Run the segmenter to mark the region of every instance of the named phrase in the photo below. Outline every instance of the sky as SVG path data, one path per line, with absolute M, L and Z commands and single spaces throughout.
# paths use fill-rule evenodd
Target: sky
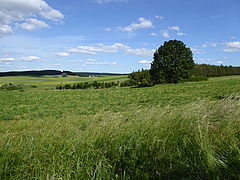
M 195 63 L 201 64 L 224 65 L 240 66 L 240 0 L 44 0 L 0 0 L 0 72 L 13 71 L 40 70 L 66 70 L 76 72 L 97 72 L 120 73 L 130 73 L 139 69 L 149 69 L 153 58 L 153 53 L 166 41 L 172 40 L 176 39 L 182 41 L 192 50 Z

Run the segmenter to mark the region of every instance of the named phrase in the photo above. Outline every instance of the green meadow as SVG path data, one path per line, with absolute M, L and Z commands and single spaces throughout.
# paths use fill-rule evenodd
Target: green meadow
M 70 76 L 66 77 L 62 77 L 61 75 L 57 76 L 59 78 L 54 78 L 54 76 L 52 75 L 48 75 L 44 76 L 37 77 L 29 76 L 12 76 L 0 77 L 0 85 L 9 84 L 9 83 L 16 84 L 22 84 L 24 85 L 23 89 L 32 91 L 35 90 L 44 90 L 49 89 L 47 90 L 52 90 L 56 88 L 56 85 L 63 84 L 72 84 L 82 82 L 92 82 L 97 81 L 102 82 L 102 81 L 106 82 L 115 81 L 122 81 L 127 80 L 127 75 L 116 76 L 112 76 L 88 77 Z M 31 89 L 32 85 L 38 86 L 34 89 Z
M 196 180 L 204 179 L 229 180 L 240 179 L 240 76 L 233 76 L 211 78 L 207 81 L 173 84 L 166 84 L 140 88 L 118 87 L 105 89 L 69 90 L 55 90 L 56 85 L 60 83 L 69 84 L 86 81 L 90 82 L 97 81 L 125 81 L 128 76 L 79 77 L 55 78 L 48 76 L 42 77 L 0 77 L 0 85 L 9 83 L 18 84 L 23 84 L 23 90 L 5 91 L 0 91 L 0 179 L 32 179 L 36 180 L 75 179 L 151 179 L 189 179 Z M 33 84 L 37 88 L 31 88 Z

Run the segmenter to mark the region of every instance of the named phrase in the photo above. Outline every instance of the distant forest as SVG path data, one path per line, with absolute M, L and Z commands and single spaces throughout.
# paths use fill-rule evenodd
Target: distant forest
M 41 70 L 37 71 L 18 71 L 4 72 L 0 72 L 0 77 L 7 76 L 32 76 L 57 75 L 61 75 L 64 73 L 71 76 L 78 76 L 82 77 L 95 76 L 114 75 L 128 75 L 128 74 L 108 73 L 85 72 L 74 72 L 68 71 L 50 70 Z M 195 76 L 217 77 L 221 76 L 240 75 L 240 67 L 232 66 L 226 66 L 220 65 L 220 66 L 205 64 L 196 64 L 194 67 L 192 75 Z
M 7 76 L 36 76 L 53 75 L 62 75 L 64 73 L 71 76 L 80 76 L 84 77 L 93 76 L 110 75 L 128 75 L 126 74 L 108 73 L 103 73 L 85 72 L 74 72 L 68 71 L 50 70 L 40 70 L 38 71 L 18 71 L 4 72 L 0 72 L 0 77 Z
M 240 67 L 230 66 L 226 66 L 220 65 L 220 66 L 204 64 L 196 64 L 194 67 L 192 75 L 195 76 L 201 76 L 212 77 L 227 76 L 236 75 L 240 75 Z

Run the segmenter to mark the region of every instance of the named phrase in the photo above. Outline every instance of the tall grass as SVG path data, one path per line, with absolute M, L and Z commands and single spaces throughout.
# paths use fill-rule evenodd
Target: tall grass
M 134 88 L 86 90 L 51 91 L 32 91 L 28 92 L 10 91 L 1 91 L 0 96 L 0 179 L 85 179 L 195 179 L 240 179 L 240 117 L 239 108 L 240 104 L 239 77 L 222 77 L 214 79 L 210 78 L 206 82 L 160 85 L 149 88 Z
M 1 179 L 44 179 L 48 178 L 57 179 L 240 179 L 240 115 L 239 111 L 240 105 L 240 101 L 233 98 L 227 98 L 219 101 L 211 101 L 207 99 L 199 100 L 193 102 L 179 107 L 169 106 L 162 107 L 160 106 L 146 107 L 136 104 L 129 105 L 125 111 L 113 113 L 104 111 L 86 117 L 73 115 L 61 120 L 44 118 L 36 121 L 6 121 L 1 129 L 0 144 L 0 175 Z

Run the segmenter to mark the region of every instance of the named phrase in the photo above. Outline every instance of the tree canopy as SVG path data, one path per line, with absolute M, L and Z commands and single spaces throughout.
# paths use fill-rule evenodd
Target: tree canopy
M 152 81 L 156 84 L 163 83 L 176 83 L 180 81 L 182 79 L 186 79 L 190 77 L 191 73 L 192 70 L 195 64 L 193 58 L 193 54 L 190 48 L 187 48 L 185 44 L 181 41 L 177 40 L 169 40 L 159 47 L 155 52 L 153 56 L 153 61 L 151 65 L 150 73 Z

